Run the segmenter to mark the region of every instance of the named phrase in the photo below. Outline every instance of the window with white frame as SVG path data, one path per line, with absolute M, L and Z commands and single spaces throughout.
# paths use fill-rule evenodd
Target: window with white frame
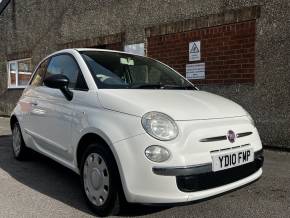
M 144 44 L 145 43 L 137 43 L 139 44 L 135 44 L 125 45 L 124 47 L 124 51 L 130 53 L 139 55 L 143 56 L 145 55 Z
M 32 72 L 32 67 L 31 58 L 27 58 L 27 59 L 16 60 L 10 61 L 8 63 L 8 88 L 25 88 L 27 85 L 30 79 Z

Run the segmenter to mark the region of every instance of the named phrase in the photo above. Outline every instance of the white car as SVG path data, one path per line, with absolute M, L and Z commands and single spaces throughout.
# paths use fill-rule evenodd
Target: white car
M 81 176 L 82 188 L 87 201 L 97 215 L 117 214 L 122 199 L 128 202 L 147 204 L 165 204 L 189 202 L 220 194 L 248 184 L 258 179 L 262 174 L 263 157 L 262 146 L 257 130 L 251 117 L 241 106 L 227 99 L 198 89 L 173 69 L 153 59 L 121 52 L 96 49 L 66 49 L 54 53 L 43 59 L 37 67 L 29 84 L 11 115 L 11 127 L 13 134 L 13 149 L 15 157 L 20 160 L 25 158 L 29 150 L 32 149 L 47 156 L 72 170 Z

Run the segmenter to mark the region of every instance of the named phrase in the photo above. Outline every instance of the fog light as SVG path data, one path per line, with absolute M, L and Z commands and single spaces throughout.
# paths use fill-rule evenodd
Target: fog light
M 167 149 L 161 146 L 155 145 L 154 145 L 147 147 L 145 150 L 145 154 L 148 159 L 154 162 L 163 162 L 169 159 L 170 155 L 170 151 Z

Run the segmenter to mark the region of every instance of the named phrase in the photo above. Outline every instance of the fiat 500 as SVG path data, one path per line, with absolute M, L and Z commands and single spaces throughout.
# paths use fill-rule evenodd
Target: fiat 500
M 154 59 L 115 51 L 92 49 L 65 49 L 49 55 L 38 64 L 28 85 L 11 115 L 11 127 L 13 135 L 13 152 L 16 159 L 21 160 L 25 159 L 31 149 L 51 158 L 80 175 L 83 192 L 86 200 L 95 213 L 102 216 L 118 213 L 121 202 L 149 204 L 165 204 L 189 202 L 214 196 L 248 184 L 258 179 L 262 174 L 263 156 L 261 142 L 252 118 L 241 106 L 225 98 L 200 90 L 170 67 Z

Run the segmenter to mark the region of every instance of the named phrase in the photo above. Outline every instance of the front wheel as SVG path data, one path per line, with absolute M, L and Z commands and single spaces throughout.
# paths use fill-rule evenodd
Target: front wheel
M 122 188 L 119 175 L 117 166 L 112 155 L 106 146 L 101 144 L 91 144 L 87 149 L 83 156 L 81 168 L 81 178 L 83 190 L 84 194 L 89 205 L 98 216 L 118 215 L 120 208 L 120 196 L 119 194 Z
M 18 122 L 16 122 L 13 126 L 12 134 L 13 140 L 12 144 L 12 148 L 14 156 L 17 160 L 25 160 L 28 156 L 28 148 L 27 148 L 23 139 L 23 138 L 20 127 Z

